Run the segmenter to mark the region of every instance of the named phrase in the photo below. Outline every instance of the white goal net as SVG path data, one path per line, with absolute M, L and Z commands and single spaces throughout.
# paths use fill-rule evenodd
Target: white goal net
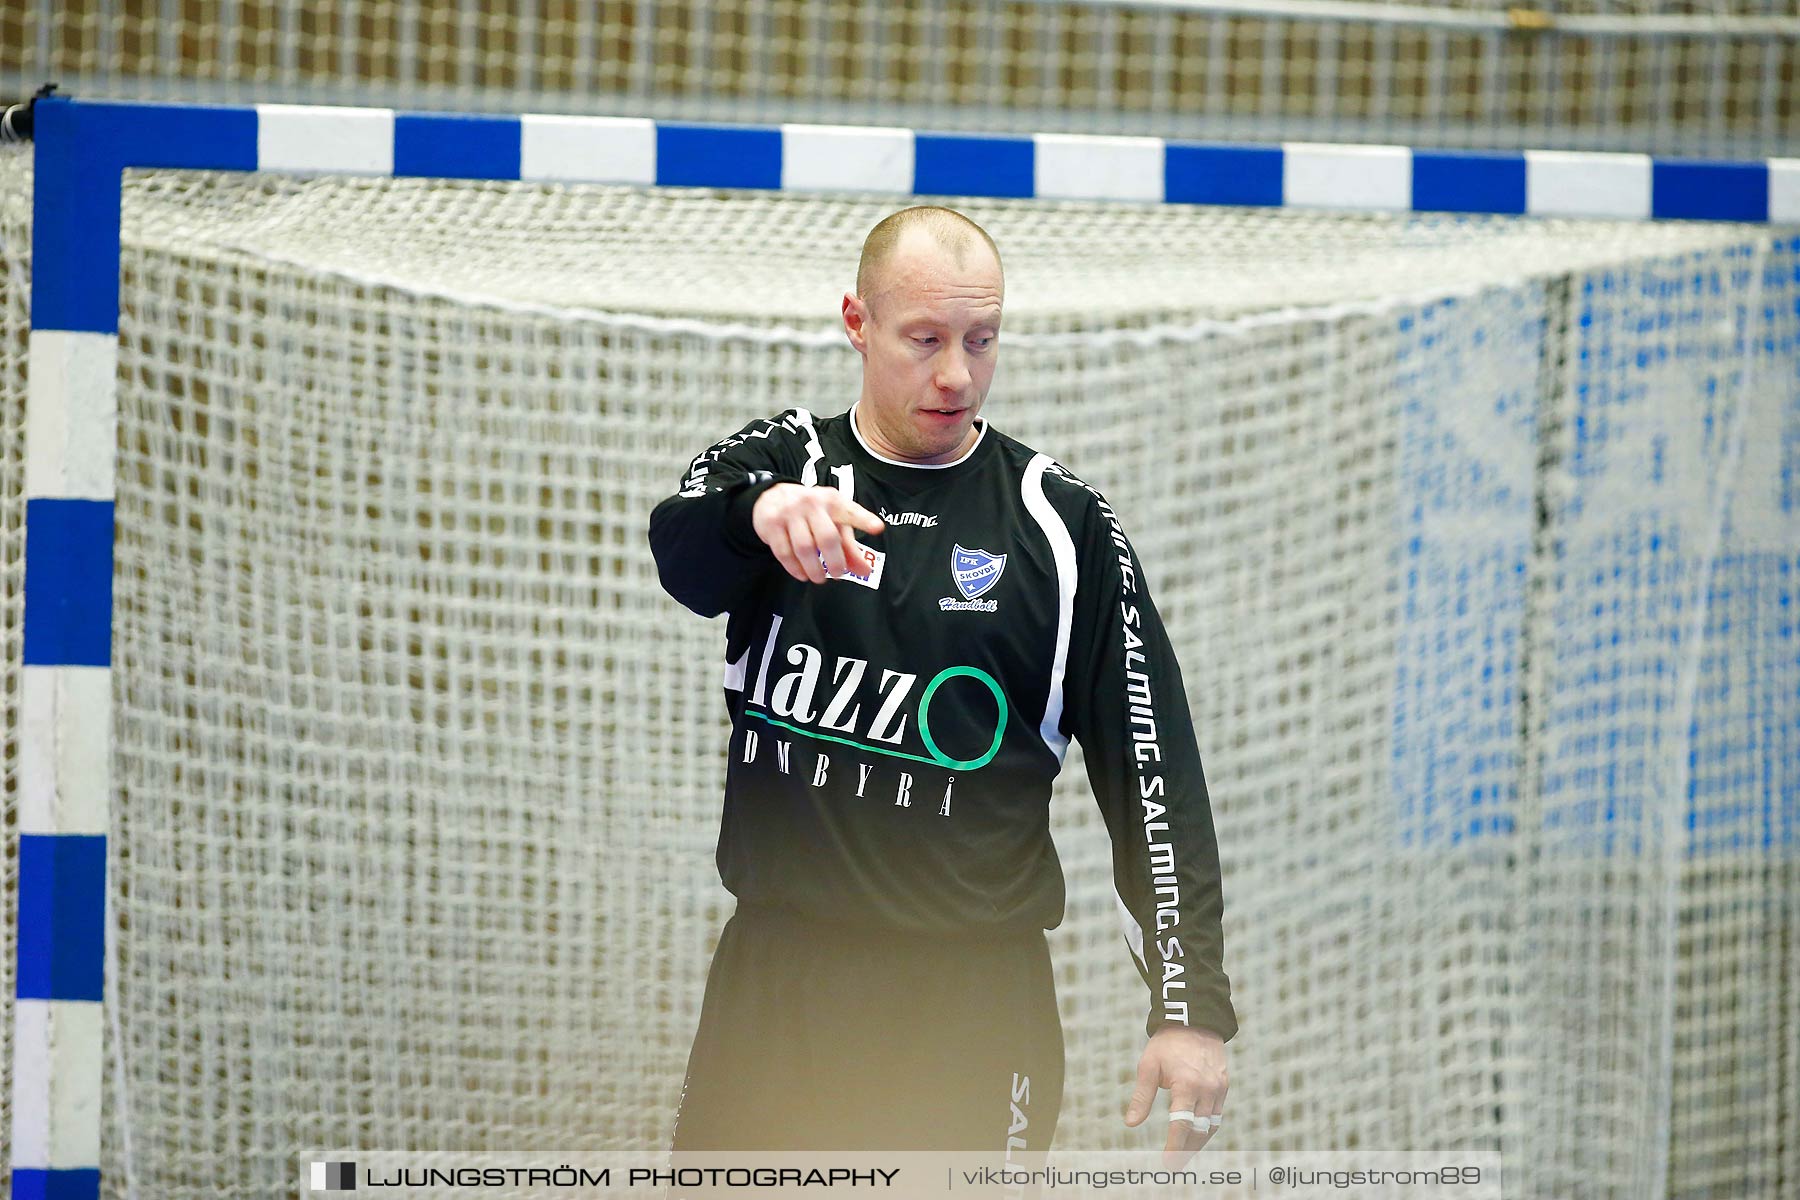
M 1767 1194 L 1800 1185 L 1800 605 L 1800 246 L 1767 228 L 982 201 L 959 204 L 998 239 L 1009 274 L 1004 348 L 987 415 L 1106 491 L 1138 546 L 1182 661 L 1212 793 L 1224 872 L 1226 961 L 1241 1019 L 1222 1149 L 1501 1149 L 1510 1196 Z M 723 777 L 722 632 L 661 593 L 644 534 L 649 510 L 714 438 L 793 403 L 836 413 L 856 396 L 859 362 L 833 326 L 863 233 L 894 205 L 883 200 L 518 184 L 133 172 L 123 206 L 104 1192 L 164 1198 L 291 1195 L 297 1148 L 634 1149 L 666 1146 L 712 941 L 731 906 L 712 864 Z M 1074 761 L 1052 809 L 1071 899 L 1053 942 L 1069 1058 L 1060 1148 L 1154 1145 L 1120 1121 L 1143 1038 L 1141 986 L 1117 931 L 1104 829 Z M 0 156 L 0 407 L 8 827 L 15 769 L 29 155 Z

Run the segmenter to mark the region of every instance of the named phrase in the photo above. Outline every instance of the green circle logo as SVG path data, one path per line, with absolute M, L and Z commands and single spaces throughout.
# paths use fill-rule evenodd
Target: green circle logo
M 977 668 L 966 666 L 955 666 L 941 671 L 930 681 L 920 700 L 917 712 L 918 725 L 922 739 L 933 761 L 939 765 L 954 770 L 974 770 L 984 766 L 996 756 L 1002 743 L 1009 710 L 1005 696 L 997 683 L 991 676 Z M 980 681 L 994 697 L 998 710 L 998 718 L 992 742 L 985 754 L 975 759 L 960 760 L 949 757 L 936 743 L 931 733 L 928 718 L 929 707 L 934 694 L 945 681 L 960 676 L 967 676 Z

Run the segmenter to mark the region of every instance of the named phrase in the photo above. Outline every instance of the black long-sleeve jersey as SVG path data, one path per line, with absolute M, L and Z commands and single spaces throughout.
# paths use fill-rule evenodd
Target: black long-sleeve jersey
M 1214 826 L 1181 674 L 1136 555 L 1106 499 L 1059 464 L 981 422 L 976 444 L 955 462 L 927 465 L 893 461 L 868 448 L 850 412 L 823 419 L 797 408 L 750 425 L 694 457 L 677 493 L 655 506 L 648 531 L 664 588 L 704 617 L 729 612 L 724 683 L 732 730 L 717 864 L 724 884 L 742 902 L 781 906 L 823 918 L 946 935 L 1057 927 L 1065 911 L 1065 881 L 1049 829 L 1050 793 L 1071 736 L 1082 744 L 1093 789 L 1112 840 L 1115 887 L 1128 943 L 1150 993 L 1147 1033 L 1170 1020 L 1232 1037 L 1238 1028 L 1222 963 L 1222 897 Z M 789 577 L 754 533 L 750 513 L 759 494 L 780 481 L 830 485 L 884 518 L 884 532 L 857 536 L 871 554 L 858 575 L 811 585 Z

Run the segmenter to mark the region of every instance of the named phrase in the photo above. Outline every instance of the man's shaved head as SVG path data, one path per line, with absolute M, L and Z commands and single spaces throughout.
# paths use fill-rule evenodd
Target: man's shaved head
M 970 253 L 984 243 L 997 265 L 1000 260 L 999 251 L 991 236 L 978 224 L 954 210 L 936 206 L 914 206 L 895 212 L 882 220 L 868 233 L 863 246 L 856 278 L 856 293 L 867 303 L 887 288 L 883 270 L 906 235 L 914 229 L 927 236 L 940 247 L 951 254 L 959 266 L 965 263 Z
M 901 210 L 878 223 L 865 240 L 855 292 L 845 294 L 840 307 L 847 338 L 863 358 L 863 391 L 851 414 L 851 426 L 871 452 L 899 462 L 936 465 L 954 460 L 981 440 L 978 416 L 996 368 L 1005 287 L 999 253 L 984 230 L 961 214 L 941 207 L 921 206 Z

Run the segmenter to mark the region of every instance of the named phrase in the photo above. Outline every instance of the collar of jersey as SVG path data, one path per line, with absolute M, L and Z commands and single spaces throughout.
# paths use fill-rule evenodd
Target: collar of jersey
M 856 410 L 860 405 L 859 399 L 848 412 L 848 422 L 854 438 L 865 453 L 885 464 L 917 470 L 942 470 L 966 463 L 979 450 L 985 439 L 988 428 L 985 418 L 977 417 L 974 423 L 978 429 L 976 441 L 959 458 L 941 463 L 920 463 L 894 459 L 876 452 L 863 437 L 857 423 Z

